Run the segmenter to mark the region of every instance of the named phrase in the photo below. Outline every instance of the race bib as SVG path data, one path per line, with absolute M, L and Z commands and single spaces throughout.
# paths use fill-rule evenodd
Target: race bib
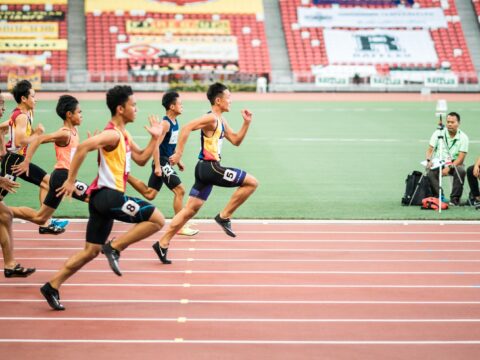
M 124 203 L 121 209 L 124 213 L 132 217 L 136 215 L 140 209 L 140 207 L 136 202 L 132 200 L 128 200 L 128 201 Z
M 9 174 L 5 174 L 5 175 L 4 177 L 12 181 L 15 181 L 16 180 L 16 176 Z
M 174 172 L 173 168 L 167 163 L 166 165 L 162 166 L 162 171 L 163 175 L 167 176 L 167 177 L 171 176 Z
M 237 173 L 235 171 L 228 169 L 227 168 L 224 174 L 223 179 L 228 181 L 233 182 L 235 180 Z
M 169 139 L 169 144 L 177 144 L 178 136 L 179 131 L 177 130 L 178 131 L 173 131 L 171 134 L 170 141 Z
M 75 193 L 79 196 L 83 196 L 87 190 L 88 189 L 88 185 L 82 182 L 78 181 L 76 181 L 75 184 Z
M 131 153 L 130 151 L 126 153 L 126 158 L 125 173 L 129 173 L 131 169 Z

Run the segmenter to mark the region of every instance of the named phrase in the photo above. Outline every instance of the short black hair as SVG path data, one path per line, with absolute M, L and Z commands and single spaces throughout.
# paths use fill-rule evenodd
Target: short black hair
M 460 122 L 461 119 L 459 114 L 456 112 L 451 112 L 446 116 L 454 116 L 456 117 L 458 122 Z
M 66 120 L 66 115 L 69 111 L 73 113 L 77 107 L 79 103 L 79 101 L 74 97 L 70 95 L 62 95 L 59 99 L 56 108 L 56 112 L 59 117 L 64 120 Z
M 123 106 L 128 100 L 129 96 L 133 95 L 133 91 L 131 87 L 127 85 L 117 85 L 107 91 L 106 95 L 106 99 L 107 105 L 111 112 L 112 117 L 116 114 L 116 110 L 118 106 Z
M 17 82 L 13 88 L 12 90 L 12 94 L 17 104 L 21 103 L 22 96 L 23 97 L 29 98 L 28 97 L 30 93 L 30 89 L 32 89 L 32 84 L 27 80 L 22 80 L 18 82 Z
M 208 90 L 207 91 L 207 97 L 210 102 L 211 106 L 215 104 L 215 99 L 222 95 L 224 91 L 228 89 L 225 85 L 222 84 L 217 82 L 209 86 Z
M 166 111 L 167 110 L 168 111 L 171 105 L 176 103 L 176 101 L 179 96 L 179 94 L 175 91 L 169 91 L 164 94 L 162 98 L 162 104 Z

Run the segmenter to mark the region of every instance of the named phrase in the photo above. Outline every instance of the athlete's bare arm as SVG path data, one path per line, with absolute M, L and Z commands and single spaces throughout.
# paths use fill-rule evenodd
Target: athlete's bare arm
M 175 165 L 179 163 L 181 159 L 185 145 L 191 132 L 197 130 L 203 130 L 208 136 L 211 132 L 215 131 L 216 123 L 216 118 L 213 113 L 209 113 L 188 123 L 181 128 L 175 151 L 175 152 L 170 158 L 170 164 Z

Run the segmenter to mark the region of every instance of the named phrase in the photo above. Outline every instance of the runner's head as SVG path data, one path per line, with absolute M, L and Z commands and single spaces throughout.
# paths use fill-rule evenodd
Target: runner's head
M 162 98 L 162 104 L 166 111 L 170 111 L 174 113 L 175 115 L 176 116 L 182 114 L 183 110 L 183 107 L 182 102 L 178 93 L 174 91 L 169 91 L 164 94 Z
M 12 94 L 17 104 L 19 105 L 23 104 L 29 111 L 35 107 L 35 92 L 31 84 L 28 80 L 21 80 L 13 87 Z
M 78 100 L 74 97 L 70 95 L 62 95 L 59 99 L 56 108 L 56 113 L 62 120 L 70 122 L 74 126 L 80 125 L 82 118 L 82 114 Z
M 133 91 L 131 87 L 127 85 L 118 85 L 107 91 L 106 98 L 107 105 L 111 112 L 112 117 L 115 116 L 121 116 L 125 123 L 133 122 L 136 116 L 136 102 L 134 96 Z
M 230 92 L 226 86 L 218 82 L 211 85 L 210 86 L 207 91 L 207 97 L 210 102 L 211 106 L 217 106 L 221 112 L 228 112 L 230 109 L 231 101 L 230 96 Z

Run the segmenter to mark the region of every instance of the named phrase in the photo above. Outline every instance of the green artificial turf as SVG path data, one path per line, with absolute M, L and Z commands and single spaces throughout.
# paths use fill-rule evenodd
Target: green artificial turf
M 433 211 L 424 211 L 416 207 L 400 207 L 406 175 L 413 170 L 422 170 L 420 163 L 423 159 L 432 132 L 436 129 L 435 102 L 334 102 L 256 102 L 234 102 L 230 113 L 224 115 L 235 131 L 241 126 L 240 108 L 248 107 L 254 114 L 254 119 L 244 142 L 239 148 L 224 142 L 222 165 L 243 168 L 257 178 L 260 184 L 258 190 L 236 213 L 236 218 L 338 219 L 479 219 L 480 212 L 468 207 L 453 208 L 440 214 Z M 467 133 L 471 141 L 466 164 L 471 165 L 480 154 L 480 128 L 479 123 L 480 105 L 475 103 L 449 102 L 449 111 L 458 111 L 462 117 L 461 129 Z M 104 101 L 82 101 L 84 121 L 79 130 L 83 140 L 88 130 L 102 129 L 110 117 Z M 138 144 L 144 146 L 149 139 L 144 128 L 148 114 L 154 113 L 164 116 L 159 102 L 139 100 L 137 120 L 127 127 Z M 180 174 L 188 193 L 193 182 L 193 172 L 199 149 L 199 133 L 192 133 L 183 156 L 186 167 L 185 172 Z M 215 188 L 206 204 L 198 214 L 197 218 L 211 218 L 223 207 L 234 189 Z M 21 181 L 22 186 L 17 194 L 7 196 L 6 205 L 38 207 L 38 188 Z M 38 103 L 35 122 L 42 122 L 49 132 L 59 127 L 62 121 L 54 113 L 55 101 L 43 101 Z M 87 217 L 87 205 L 73 200 L 63 202 L 55 215 L 61 217 Z M 179 119 L 182 124 L 210 110 L 207 101 L 184 101 L 184 113 Z M 55 161 L 53 146 L 49 144 L 41 146 L 33 161 L 50 173 Z M 172 193 L 164 187 L 153 202 L 168 218 L 172 217 Z M 96 174 L 96 154 L 91 154 L 83 164 L 78 178 L 89 183 Z M 143 167 L 133 166 L 132 173 L 146 182 L 150 173 L 150 165 Z M 447 196 L 450 190 L 450 181 L 445 179 Z M 14 105 L 11 101 L 7 103 L 7 111 L 11 111 Z M 137 196 L 136 192 L 129 187 L 126 193 Z M 463 201 L 470 190 L 466 183 Z

